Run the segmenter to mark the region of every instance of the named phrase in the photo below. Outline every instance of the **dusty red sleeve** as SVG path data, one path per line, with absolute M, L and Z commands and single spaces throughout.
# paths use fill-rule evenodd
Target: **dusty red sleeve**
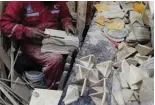
M 20 23 L 24 14 L 24 7 L 22 2 L 16 1 L 12 1 L 11 3 L 10 1 L 6 8 L 0 20 L 0 28 L 2 33 L 8 37 L 10 37 L 16 40 L 18 40 L 22 39 L 24 35 L 30 35 L 29 33 L 29 29 L 25 26 L 24 26 L 21 24 Z
M 65 26 L 70 25 L 72 25 L 72 21 L 71 20 L 69 10 L 65 2 L 61 2 L 60 5 L 60 13 L 61 21 L 63 25 L 63 28 L 65 28 Z

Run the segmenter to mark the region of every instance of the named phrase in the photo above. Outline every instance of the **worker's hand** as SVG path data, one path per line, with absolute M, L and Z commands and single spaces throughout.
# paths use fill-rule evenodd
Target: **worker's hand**
M 75 29 L 73 25 L 67 25 L 66 27 L 65 25 L 65 30 L 68 36 L 69 32 L 70 32 L 75 35 Z
M 36 40 L 41 40 L 45 38 L 49 38 L 50 36 L 46 34 L 44 34 L 44 32 L 39 29 L 35 28 L 32 28 L 30 31 L 29 39 L 30 38 Z

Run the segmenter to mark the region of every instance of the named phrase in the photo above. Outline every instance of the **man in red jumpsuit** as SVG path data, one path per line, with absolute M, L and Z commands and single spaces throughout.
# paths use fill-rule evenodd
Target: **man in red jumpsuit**
M 56 84 L 60 79 L 63 70 L 63 66 L 64 60 L 62 55 L 61 54 L 53 53 L 41 53 L 41 42 L 43 38 L 48 38 L 49 36 L 44 34 L 43 31 L 47 28 L 56 29 L 60 29 L 60 23 L 62 27 L 67 32 L 72 31 L 74 34 L 75 30 L 70 19 L 70 14 L 67 6 L 65 2 L 59 1 L 60 2 L 48 1 L 23 1 L 19 2 L 15 1 L 11 1 L 7 6 L 0 20 L 0 28 L 2 33 L 13 40 L 19 40 L 23 43 L 21 43 L 23 52 L 30 56 L 33 59 L 42 66 L 42 71 L 45 72 L 45 76 L 46 84 L 47 87 L 52 89 L 56 88 Z

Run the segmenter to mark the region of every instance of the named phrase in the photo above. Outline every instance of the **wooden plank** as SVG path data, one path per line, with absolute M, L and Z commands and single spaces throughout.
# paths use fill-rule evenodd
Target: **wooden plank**
M 9 70 L 11 70 L 11 61 L 9 57 L 0 44 L 0 58 L 4 63 Z
M 75 33 L 79 36 L 82 36 L 83 31 L 85 27 L 86 19 L 87 5 L 87 1 L 78 1 L 77 14 L 77 24 L 76 29 L 77 33 Z
M 3 9 L 2 1 L 0 1 L 0 16 L 1 16 Z
M 11 95 L 9 94 L 8 93 L 3 87 L 0 87 L 0 89 L 10 101 L 13 105 L 19 105 Z
M 31 95 L 31 91 L 33 91 L 29 89 L 24 85 L 19 84 L 15 83 L 12 83 L 12 88 L 14 92 L 17 92 L 15 93 L 24 99 L 28 102 L 29 102 Z M 20 82 L 24 83 L 19 77 L 18 79 L 17 77 L 16 82 Z

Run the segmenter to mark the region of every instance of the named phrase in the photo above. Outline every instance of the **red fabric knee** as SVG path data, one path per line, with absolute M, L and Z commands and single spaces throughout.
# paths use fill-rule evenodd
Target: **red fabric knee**
M 46 86 L 51 89 L 56 89 L 56 84 L 60 79 L 63 71 L 64 63 L 64 59 L 62 55 L 61 54 L 51 53 L 41 53 L 40 46 L 28 45 L 30 46 L 26 46 L 24 49 L 24 52 L 32 58 L 38 63 L 41 65 L 42 65 L 42 70 L 45 74 L 45 76 Z
M 48 56 L 45 61 L 46 61 L 45 66 L 44 64 L 43 70 L 45 73 L 46 86 L 49 88 L 53 88 L 52 89 L 57 87 L 56 84 L 60 79 L 63 71 L 64 64 L 64 60 L 62 55 L 60 54 L 51 53 L 47 53 Z

